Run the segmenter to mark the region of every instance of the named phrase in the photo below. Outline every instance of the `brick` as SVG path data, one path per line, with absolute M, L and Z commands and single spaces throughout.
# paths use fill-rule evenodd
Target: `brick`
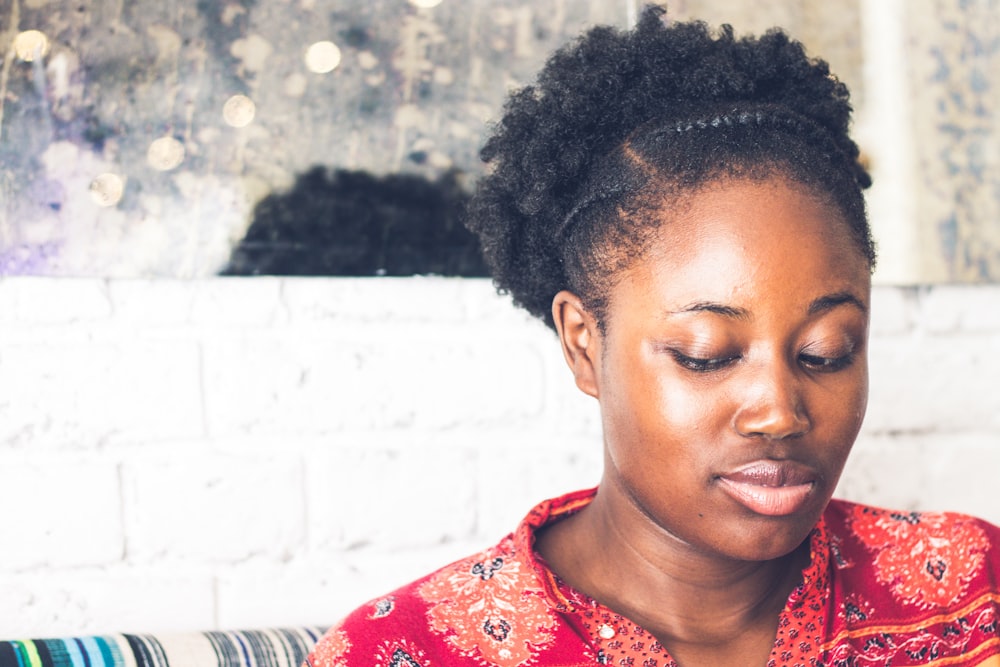
M 116 280 L 109 283 L 108 292 L 114 311 L 113 317 L 115 330 L 126 330 L 130 327 L 145 334 L 157 334 L 165 328 L 184 326 L 190 323 L 193 297 L 193 284 L 189 281 L 157 279 L 155 280 Z
M 838 488 L 838 497 L 894 509 L 930 511 L 957 511 L 981 517 L 1000 525 L 1000 506 L 996 503 L 995 482 L 996 471 L 1000 468 L 1000 434 L 995 431 L 977 433 L 923 434 L 869 437 L 861 438 L 852 454 Z
M 872 290 L 870 329 L 871 336 L 875 337 L 906 332 L 912 328 L 917 298 L 916 289 L 910 288 L 875 286 Z
M 211 280 L 191 281 L 162 279 L 152 280 L 117 280 L 110 283 L 109 294 L 114 307 L 114 317 L 117 329 L 134 328 L 146 336 L 157 338 L 167 335 L 178 335 L 173 328 L 194 329 L 186 335 L 201 334 L 219 328 L 265 328 L 282 323 L 287 319 L 287 312 L 282 301 L 282 279 L 275 277 L 220 277 Z
M 543 409 L 544 379 L 538 355 L 532 347 L 513 343 L 499 349 L 400 335 L 391 342 L 361 343 L 353 340 L 263 339 L 205 345 L 205 386 L 209 424 L 212 435 L 247 434 L 324 434 L 344 429 L 453 428 L 463 425 L 491 425 L 539 417 Z
M 161 561 L 219 564 L 257 557 L 280 560 L 299 549 L 304 539 L 304 516 L 301 467 L 299 459 L 277 455 L 229 456 L 185 450 L 123 464 L 123 478 L 128 561 L 142 564 Z
M 15 322 L 20 326 L 29 324 L 60 325 L 104 321 L 112 315 L 112 308 L 105 281 L 98 279 L 75 279 L 30 277 L 4 278 L 0 296 L 0 306 L 7 306 L 0 311 L 0 321 Z
M 555 333 L 540 320 L 532 316 L 526 311 L 513 305 L 510 295 L 499 295 L 491 280 L 485 279 L 466 279 L 461 284 L 461 301 L 467 320 L 471 322 L 499 324 L 509 329 L 524 332 L 535 337 L 542 336 L 555 342 Z
M 361 605 L 385 595 L 452 562 L 479 552 L 486 547 L 485 543 L 460 541 L 386 553 L 368 549 L 322 556 L 315 555 L 304 561 L 298 560 L 278 566 L 265 563 L 248 563 L 229 568 L 219 576 L 218 591 L 219 626 L 224 627 L 257 627 L 292 624 L 331 625 Z
M 501 536 L 513 530 L 533 506 L 542 501 L 571 491 L 597 486 L 603 469 L 603 445 L 599 436 L 588 438 L 564 435 L 525 433 L 493 433 L 479 441 L 480 461 L 477 490 L 479 510 L 478 533 L 486 540 L 498 541 Z
M 338 567 L 336 562 L 303 562 L 297 561 L 277 563 L 255 561 L 231 566 L 219 573 L 216 588 L 217 593 L 218 624 L 225 628 L 248 628 L 281 627 L 293 625 L 332 625 L 336 619 L 331 610 L 334 600 L 344 596 L 343 591 L 333 586 L 333 579 L 325 572 Z
M 891 336 L 872 339 L 870 350 L 871 393 L 865 429 L 870 432 L 913 432 L 1000 428 L 1000 393 L 997 389 L 997 380 L 1000 376 L 1000 336 L 970 335 L 944 336 Z
M 0 280 L 0 323 L 7 325 L 18 323 L 19 315 L 17 311 L 17 306 L 20 290 L 25 281 L 20 278 L 2 277 Z
M 0 344 L 0 445 L 85 448 L 101 445 L 194 436 L 202 432 L 201 398 L 198 349 L 194 343 L 125 341 L 117 343 Z
M 112 463 L 56 460 L 56 461 L 21 464 L 6 462 L 0 466 L 0 516 L 4 516 L 4 528 L 7 536 L 0 554 L 0 572 L 41 567 L 63 568 L 107 564 L 121 561 L 124 548 L 119 477 L 116 465 Z
M 274 277 L 220 277 L 212 280 L 196 282 L 191 294 L 191 322 L 201 326 L 248 327 L 266 327 L 276 322 L 283 322 L 288 316 L 282 302 L 282 279 Z
M 855 444 L 839 483 L 835 497 L 877 506 L 903 510 L 913 510 L 920 506 L 925 482 L 924 462 L 913 441 L 913 436 L 872 436 L 862 435 Z
M 939 285 L 930 289 L 921 301 L 920 314 L 920 325 L 928 331 L 936 333 L 965 332 L 1000 332 L 1000 285 Z
M 475 452 L 471 448 L 445 447 L 424 447 L 394 450 L 386 450 L 371 446 L 338 448 L 324 456 L 314 456 L 308 463 L 309 544 L 311 548 L 356 550 L 372 544 L 383 550 L 400 550 L 468 539 L 475 533 L 477 497 Z
M 283 300 L 291 313 L 293 321 L 301 323 L 360 322 L 434 322 L 438 324 L 460 322 L 463 318 L 463 292 L 469 279 L 431 277 L 408 278 L 337 278 L 322 280 L 314 280 L 299 278 L 285 278 L 283 284 Z
M 53 637 L 85 634 L 181 632 L 211 629 L 215 626 L 213 585 L 211 577 L 191 572 L 165 573 L 161 570 L 117 569 L 112 571 L 92 570 L 76 570 L 0 576 L 0 587 L 5 592 L 0 598 L 0 625 L 4 638 Z

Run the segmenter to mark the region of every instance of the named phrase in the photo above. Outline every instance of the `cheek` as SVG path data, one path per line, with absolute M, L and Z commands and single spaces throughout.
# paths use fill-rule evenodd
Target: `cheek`
M 841 394 L 836 400 L 843 405 L 842 419 L 846 428 L 852 429 L 855 433 L 859 430 L 867 408 L 868 392 L 868 371 L 866 363 L 859 363 L 853 375 L 849 377 Z
M 692 459 L 695 452 L 705 452 L 698 442 L 712 438 L 731 421 L 732 408 L 730 399 L 720 387 L 700 386 L 697 380 L 686 379 L 664 364 L 654 364 L 640 372 L 632 373 L 629 378 L 616 378 L 614 395 L 602 396 L 601 405 L 605 434 L 609 443 L 616 449 L 641 450 L 651 458 Z
M 821 440 L 829 443 L 829 455 L 839 459 L 840 466 L 844 463 L 860 430 L 867 407 L 868 391 L 867 368 L 860 368 L 850 377 L 845 377 L 843 384 L 834 391 L 825 392 L 817 398 L 823 410 L 815 416 L 821 420 Z

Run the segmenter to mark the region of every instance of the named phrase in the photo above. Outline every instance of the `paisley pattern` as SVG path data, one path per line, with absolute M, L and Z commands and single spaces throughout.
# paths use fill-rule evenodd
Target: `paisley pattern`
M 501 664 L 516 667 L 533 664 L 541 649 L 551 644 L 556 620 L 546 600 L 533 570 L 518 559 L 508 557 L 513 551 L 512 539 L 508 539 L 492 550 L 440 571 L 418 589 L 418 593 L 428 604 L 428 615 L 431 629 L 445 637 L 459 654 L 479 660 L 482 665 Z
M 307 665 L 321 665 L 325 667 L 349 667 L 348 658 L 351 648 L 351 643 L 345 632 L 338 627 L 332 627 L 323 637 L 307 659 Z
M 898 600 L 921 609 L 941 608 L 961 597 L 967 590 L 970 582 L 983 569 L 986 552 L 990 546 L 986 533 L 973 520 L 940 513 L 893 512 L 858 506 L 854 508 L 850 520 L 850 527 L 863 544 L 874 554 L 875 573 L 878 581 L 888 586 Z
M 1000 528 L 966 516 L 952 514 L 895 512 L 833 500 L 810 537 L 811 560 L 782 612 L 767 667 L 855 667 L 935 665 L 939 667 L 1000 667 Z M 306 663 L 312 667 L 580 667 L 612 664 L 619 667 L 677 667 L 668 649 L 646 630 L 563 582 L 532 550 L 536 530 L 588 505 L 595 490 L 572 493 L 534 507 L 517 531 L 489 550 L 446 567 L 358 609 L 322 639 Z
M 376 652 L 374 666 L 379 667 L 431 667 L 431 663 L 427 662 L 425 654 L 422 650 L 411 645 L 406 639 L 397 641 L 385 640 Z

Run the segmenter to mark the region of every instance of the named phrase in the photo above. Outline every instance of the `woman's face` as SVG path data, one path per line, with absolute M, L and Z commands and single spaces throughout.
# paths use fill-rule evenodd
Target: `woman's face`
M 839 212 L 797 185 L 778 177 L 763 181 L 723 180 L 693 195 L 679 213 L 664 212 L 660 236 L 615 285 L 610 294 L 603 335 L 591 323 L 586 335 L 590 370 L 582 375 L 575 364 L 578 385 L 599 399 L 605 436 L 606 468 L 600 494 L 618 494 L 640 526 L 669 535 L 697 551 L 740 560 L 765 560 L 789 553 L 805 539 L 830 498 L 861 424 L 867 401 L 867 339 L 871 273 Z

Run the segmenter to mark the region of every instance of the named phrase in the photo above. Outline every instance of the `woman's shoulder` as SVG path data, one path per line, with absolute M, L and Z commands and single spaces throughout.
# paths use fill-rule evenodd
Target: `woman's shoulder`
M 455 664 L 455 646 L 475 635 L 498 637 L 511 629 L 499 625 L 490 629 L 488 619 L 485 628 L 466 628 L 472 606 L 482 603 L 480 584 L 496 579 L 514 604 L 535 577 L 530 575 L 530 559 L 522 557 L 512 536 L 508 536 L 497 545 L 454 562 L 380 597 L 363 604 L 326 632 L 306 660 L 308 667 L 346 667 L 376 664 L 422 665 L 445 656 Z
M 899 510 L 833 499 L 824 514 L 825 523 L 834 533 L 851 535 L 870 545 L 885 546 L 885 538 L 908 537 L 918 539 L 934 536 L 952 543 L 966 542 L 986 550 L 1000 550 L 1000 527 L 984 519 L 958 512 L 942 511 Z
M 942 610 L 963 605 L 974 599 L 989 600 L 990 605 L 1000 602 L 1000 528 L 985 520 L 957 512 L 895 510 L 842 501 L 833 500 L 824 515 L 832 570 L 844 588 L 841 592 L 875 604 L 876 599 L 882 606 L 897 605 L 906 608 Z

